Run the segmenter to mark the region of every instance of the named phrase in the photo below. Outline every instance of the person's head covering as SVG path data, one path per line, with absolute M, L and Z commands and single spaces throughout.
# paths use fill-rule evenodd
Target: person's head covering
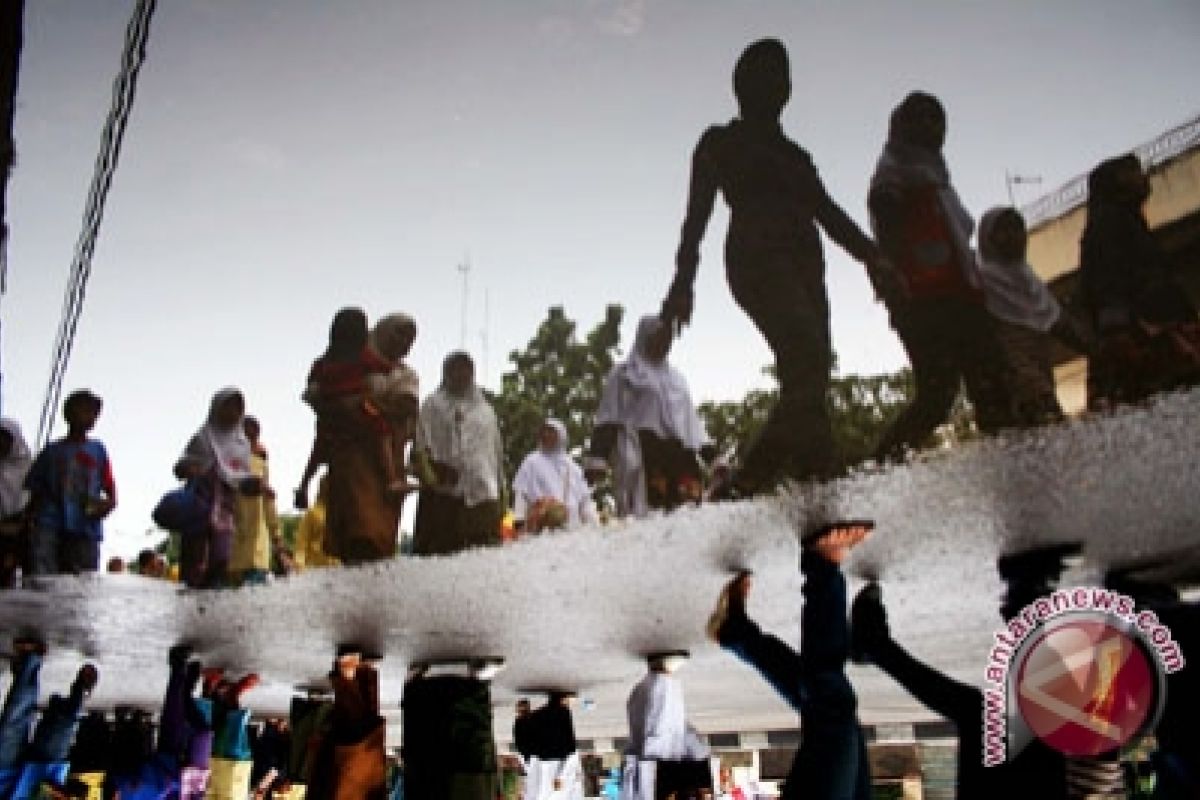
M 336 314 L 330 327 L 329 342 L 324 358 L 334 361 L 349 361 L 358 359 L 367 345 L 369 337 L 367 316 L 362 309 L 354 307 L 340 309 Z
M 474 370 L 474 362 L 469 353 L 462 350 L 456 350 L 447 355 L 443 361 L 442 376 L 442 381 L 439 387 L 439 391 L 462 400 L 470 400 L 477 397 L 482 400 L 482 393 L 473 377 L 470 387 L 461 393 L 454 393 L 449 386 L 449 375 L 455 364 L 464 363 L 470 365 Z
M 402 343 L 407 345 L 415 334 L 417 329 L 415 319 L 408 314 L 397 312 L 384 317 L 377 322 L 370 334 L 370 343 L 377 353 L 389 361 L 396 362 L 403 358 L 407 353 L 401 353 Z
M 582 470 L 570 455 L 567 429 L 563 422 L 554 418 L 547 418 L 542 426 L 551 428 L 557 433 L 557 441 L 551 450 L 540 445 L 524 459 L 513 480 L 514 494 L 531 506 L 539 501 L 553 499 L 561 503 L 566 510 L 568 524 L 572 526 L 581 522 L 580 503 L 590 502 L 591 493 Z
M 755 41 L 745 49 L 737 61 L 733 74 L 733 86 L 741 114 L 744 118 L 776 120 L 790 96 L 791 89 L 789 60 L 786 48 L 778 39 L 769 38 Z
M 978 288 L 981 279 L 978 274 L 975 255 L 969 243 L 975 228 L 974 219 L 961 200 L 952 184 L 950 172 L 940 149 L 935 150 L 913 142 L 908 133 L 913 119 L 919 111 L 933 105 L 945 115 L 939 100 L 926 92 L 913 91 L 892 111 L 888 138 L 883 148 L 871 181 L 872 192 L 880 189 L 900 193 L 916 187 L 936 187 L 939 202 L 951 234 L 957 258 L 967 283 Z M 877 240 L 879 236 L 879 224 L 872 214 L 870 223 Z
M 191 439 L 180 461 L 195 467 L 204 472 L 215 469 L 217 473 L 226 484 L 233 486 L 251 475 L 251 446 L 244 432 L 242 416 L 231 427 L 224 427 L 219 424 L 220 409 L 232 398 L 242 398 L 244 408 L 244 397 L 238 388 L 228 387 L 217 391 L 212 398 L 206 422 Z
M 6 417 L 0 419 L 0 425 L 12 439 L 12 446 L 7 456 L 0 460 L 0 517 L 7 517 L 22 511 L 27 503 L 29 496 L 24 487 L 25 478 L 32 461 L 32 454 L 19 425 L 15 420 Z
M 998 222 L 1009 215 L 1021 216 L 1014 207 L 995 207 L 985 213 L 980 222 L 978 236 L 979 269 L 987 308 L 996 317 L 1006 322 L 1044 332 L 1048 331 L 1057 321 L 1061 313 L 1061 307 L 1046 285 L 1035 273 L 1023 255 L 1015 260 L 1003 259 L 991 242 L 991 236 Z
M 1107 204 L 1120 205 L 1140 205 L 1145 198 L 1132 194 L 1123 181 L 1123 175 L 1130 170 L 1142 171 L 1141 162 L 1135 154 L 1129 153 L 1102 161 L 1088 174 L 1088 207 Z
M 543 428 L 550 428 L 554 430 L 556 434 L 556 442 L 554 447 L 551 451 L 547 452 L 545 448 L 538 448 L 550 455 L 566 454 L 569 446 L 567 429 L 563 422 L 555 418 L 547 418 L 543 424 Z
M 917 133 L 922 116 L 931 109 L 945 121 L 946 117 L 945 109 L 938 97 L 920 90 L 911 92 L 893 109 L 889 121 L 889 140 L 915 147 L 923 147 L 918 141 Z
M 647 430 L 662 439 L 679 441 L 687 450 L 698 450 L 708 442 L 708 435 L 695 409 L 685 377 L 670 365 L 668 357 L 656 362 L 645 355 L 651 338 L 662 330 L 665 323 L 655 314 L 640 318 L 633 346 L 628 358 L 617 366 L 602 395 L 596 425 L 616 424 L 634 430 Z

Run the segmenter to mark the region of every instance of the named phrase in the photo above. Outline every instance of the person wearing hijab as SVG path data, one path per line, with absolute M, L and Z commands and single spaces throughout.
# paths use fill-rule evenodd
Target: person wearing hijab
M 768 38 L 750 44 L 738 60 L 732 80 L 740 115 L 729 123 L 706 129 L 693 154 L 688 202 L 676 258 L 676 272 L 661 312 L 669 327 L 690 322 L 700 245 L 719 190 L 731 210 L 725 248 L 726 276 L 735 301 L 752 319 L 773 351 L 780 388 L 779 400 L 732 482 L 735 495 L 771 490 L 780 478 L 808 479 L 827 477 L 836 471 L 835 449 L 826 405 L 832 358 L 824 259 L 818 226 L 866 269 L 878 291 L 889 281 L 890 268 L 875 245 L 828 194 L 809 153 L 786 136 L 778 121 L 791 92 L 788 55 L 782 43 Z
M 1098 411 L 1116 404 L 1138 402 L 1160 391 L 1200 383 L 1200 330 L 1197 323 L 1197 313 L 1182 287 L 1174 279 L 1168 257 L 1149 229 L 1141 208 L 1150 192 L 1149 182 L 1136 155 L 1129 154 L 1101 162 L 1088 176 L 1087 220 L 1080 244 L 1080 274 L 1082 298 L 1098 337 L 1098 346 L 1088 365 L 1088 408 Z
M 598 524 L 598 515 L 582 470 L 568 454 L 568 437 L 566 427 L 561 421 L 552 418 L 546 420 L 539 433 L 539 447 L 525 458 L 517 472 L 513 482 L 514 516 L 520 529 L 533 533 L 558 528 L 574 528 L 584 524 Z
M 421 482 L 413 539 L 413 550 L 416 555 L 445 555 L 474 547 L 499 544 L 505 482 L 503 444 L 496 413 L 475 381 L 474 362 L 466 352 L 456 351 L 445 357 L 441 386 L 421 405 L 413 449 L 414 470 Z
M 328 346 L 324 354 L 313 362 L 308 378 L 304 399 L 311 404 L 317 416 L 317 428 L 309 458 L 295 494 L 295 506 L 300 509 L 307 508 L 309 486 L 319 467 L 329 463 L 330 451 L 339 445 L 339 440 L 368 431 L 376 440 L 380 451 L 378 460 L 385 473 L 387 491 L 401 496 L 411 489 L 404 479 L 395 447 L 396 437 L 389 419 L 374 403 L 369 391 L 369 380 L 392 374 L 394 365 L 370 347 L 367 317 L 360 308 L 345 308 L 336 313 L 331 327 Z
M 946 421 L 962 382 L 975 410 L 976 425 L 985 432 L 993 432 L 1011 422 L 1003 375 L 1004 358 L 986 309 L 975 256 L 969 244 L 975 223 L 955 191 L 942 152 L 946 134 L 946 113 L 938 98 L 920 91 L 911 93 L 892 111 L 888 138 L 873 176 L 868 202 L 873 230 L 884 252 L 897 269 L 900 285 L 883 295 L 893 327 L 907 351 L 916 384 L 916 398 L 884 434 L 876 449 L 877 460 L 901 460 L 909 449 L 921 446 L 938 426 Z
M 226 582 L 236 525 L 238 496 L 256 496 L 262 492 L 262 481 L 252 472 L 252 448 L 244 430 L 245 399 L 240 390 L 229 386 L 214 393 L 206 420 L 189 441 L 175 468 L 175 476 L 189 483 L 211 510 L 205 531 L 182 536 L 181 569 L 185 583 L 191 588 L 221 588 Z
M 672 510 L 687 501 L 698 501 L 701 490 L 698 456 L 710 457 L 711 447 L 705 427 L 696 410 L 685 377 L 667 362 L 672 342 L 671 328 L 657 316 L 645 316 L 640 320 L 630 358 L 614 367 L 605 381 L 588 456 L 608 461 L 612 466 L 614 491 L 618 516 L 644 517 L 653 509 Z
M 1064 416 L 1057 399 L 1050 349 L 1052 336 L 1080 352 L 1086 352 L 1087 346 L 1081 333 L 1046 285 L 1036 275 L 1026 259 L 1027 235 L 1024 220 L 1014 207 L 995 207 L 981 217 L 978 233 L 978 268 L 987 309 L 993 318 L 996 334 L 1006 358 L 1008 386 L 1014 424 L 1025 426 L 1061 421 Z
M 25 479 L 32 462 L 31 452 L 16 421 L 6 417 L 0 419 L 0 588 L 12 588 L 16 579 L 16 569 L 21 566 L 24 556 L 22 538 L 26 529 L 24 513 L 30 496 L 25 487 Z

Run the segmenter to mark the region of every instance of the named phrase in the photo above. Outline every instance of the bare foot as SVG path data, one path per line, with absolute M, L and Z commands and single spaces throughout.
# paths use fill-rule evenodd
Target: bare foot
M 747 570 L 742 570 L 726 584 L 719 596 L 717 603 L 706 625 L 707 636 L 714 641 L 719 641 L 721 631 L 729 617 L 744 616 L 746 603 L 752 584 L 752 574 Z
M 866 539 L 870 535 L 873 525 L 863 522 L 849 522 L 832 524 L 806 542 L 805 546 L 820 555 L 831 563 L 841 565 L 851 549 Z

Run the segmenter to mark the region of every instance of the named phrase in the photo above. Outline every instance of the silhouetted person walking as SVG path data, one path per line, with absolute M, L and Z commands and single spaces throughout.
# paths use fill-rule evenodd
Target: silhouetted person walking
M 677 271 L 662 308 L 662 319 L 672 324 L 690 321 L 700 245 L 719 190 L 731 209 L 725 252 L 727 279 L 736 303 L 752 318 L 774 352 L 780 391 L 778 403 L 732 482 L 742 494 L 765 490 L 784 475 L 800 479 L 827 476 L 837 469 L 826 401 L 832 358 L 824 259 L 817 225 L 865 267 L 878 287 L 890 272 L 874 244 L 829 196 L 808 153 L 785 135 L 778 120 L 791 92 L 788 55 L 780 41 L 765 38 L 748 46 L 735 66 L 733 80 L 740 116 L 725 125 L 711 126 L 701 137 L 694 151 L 687 209 L 676 259 Z
M 1003 378 L 1004 358 L 985 307 L 975 256 L 969 244 L 975 223 L 952 186 L 942 152 L 946 134 L 946 114 L 938 98 L 922 92 L 912 92 L 892 111 L 888 137 L 874 174 L 868 203 L 876 239 L 896 268 L 904 288 L 884 294 L 892 325 L 907 351 L 916 383 L 916 398 L 888 430 L 876 449 L 878 459 L 901 459 L 907 449 L 920 446 L 948 417 L 961 382 L 965 384 L 980 429 L 990 433 L 1009 423 L 1008 403 Z
M 1100 341 L 1088 364 L 1088 406 L 1099 411 L 1114 404 L 1138 402 L 1160 391 L 1200 382 L 1200 334 L 1196 310 L 1179 284 L 1175 282 L 1167 255 L 1150 231 L 1141 209 L 1151 188 L 1136 156 L 1129 154 L 1102 162 L 1088 175 L 1088 217 L 1080 245 L 1080 275 L 1082 296 Z

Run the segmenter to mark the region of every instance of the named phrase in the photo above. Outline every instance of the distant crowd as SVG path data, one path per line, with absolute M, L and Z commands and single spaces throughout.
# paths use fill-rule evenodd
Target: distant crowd
M 499 421 L 464 351 L 445 356 L 438 388 L 421 401 L 418 376 L 405 362 L 418 334 L 414 318 L 396 313 L 371 324 L 361 309 L 344 308 L 333 319 L 327 348 L 312 364 L 302 398 L 315 412 L 315 436 L 292 502 L 306 513 L 295 545 L 284 544 L 267 451 L 241 388 L 221 389 L 174 466 L 175 485 L 153 510 L 156 523 L 178 536 L 178 577 L 194 589 L 250 584 L 306 566 L 361 564 L 397 555 L 400 514 L 407 496 L 417 495 L 412 554 L 433 557 L 501 543 L 506 537 L 600 524 L 607 516 L 642 517 L 697 503 L 770 494 L 784 481 L 822 480 L 841 474 L 827 407 L 832 358 L 821 231 L 863 265 L 912 364 L 917 395 L 874 448 L 878 463 L 902 460 L 946 420 L 961 387 L 983 434 L 1061 421 L 1050 357 L 1056 341 L 1088 358 L 1088 407 L 1097 412 L 1200 383 L 1200 325 L 1195 308 L 1141 212 L 1151 184 L 1133 154 L 1105 160 L 1091 171 L 1077 292 L 1065 304 L 1027 263 L 1027 225 L 1014 207 L 992 207 L 977 222 L 956 192 L 943 153 L 948 112 L 934 95 L 913 91 L 895 106 L 866 200 L 873 236 L 867 236 L 829 195 L 808 152 L 784 135 L 779 117 L 792 92 L 787 52 L 775 39 L 748 46 L 733 71 L 739 117 L 704 130 L 696 146 L 674 278 L 657 313 L 640 318 L 634 345 L 605 381 L 588 443 L 571 442 L 561 422 L 546 418 L 536 447 L 508 480 Z M 709 625 L 710 638 L 758 671 L 804 719 L 805 734 L 784 797 L 868 798 L 871 768 L 844 664 L 852 657 L 876 664 L 957 725 L 965 754 L 979 746 L 980 694 L 923 668 L 892 640 L 877 585 L 849 613 L 841 562 L 871 531 L 869 522 L 842 522 L 809 533 L 803 543 L 803 643 L 800 653 L 760 630 L 747 613 L 751 576 L 741 573 L 726 585 Z M 79 389 L 63 403 L 68 433 L 33 456 L 16 423 L 5 419 L 0 436 L 4 578 L 98 571 L 104 520 L 117 505 L 117 486 L 106 445 L 91 435 L 103 407 L 99 395 Z M 671 348 L 692 318 L 700 247 L 718 193 L 731 209 L 724 256 L 730 291 L 773 350 L 780 399 L 736 465 L 714 452 L 683 375 L 669 363 Z M 487 686 L 472 666 L 461 682 L 439 681 L 417 669 L 405 690 L 407 784 L 439 787 L 409 795 L 494 800 L 495 764 Z M 204 673 L 177 647 L 156 745 L 118 751 L 139 757 L 107 769 L 110 787 L 174 781 L 178 796 L 199 796 L 187 781 L 218 758 L 245 762 L 245 724 L 238 699 L 255 681 L 215 682 L 193 696 Z M 686 725 L 677 688 L 655 677 L 630 704 L 632 737 L 622 791 L 629 800 L 709 797 L 728 788 L 715 784 Z M 335 693 L 322 752 L 340 777 L 332 785 L 314 771 L 312 797 L 382 797 L 385 787 L 377 677 L 365 652 L 343 652 L 329 675 Z M 1009 797 L 1033 785 L 1048 789 L 1037 797 L 1064 797 L 1068 786 L 1101 786 L 1092 796 L 1120 796 L 1110 763 L 1100 758 L 1068 759 L 1038 746 L 1003 770 L 981 774 L 978 761 L 960 761 L 961 797 Z M 26 751 L 44 761 L 65 756 L 61 726 L 27 743 L 41 643 L 18 642 L 14 688 L 22 733 L 1 767 L 18 768 Z M 523 752 L 527 800 L 579 796 L 570 767 L 574 732 L 546 752 Z M 1179 735 L 1183 706 L 1172 706 L 1158 730 L 1165 755 L 1161 775 L 1199 797 L 1196 747 Z M 1056 558 L 1004 574 L 1011 600 L 1032 598 L 1058 580 L 1063 568 Z M 673 697 L 670 746 L 660 750 L 645 729 L 651 697 Z M 97 676 L 83 669 L 67 699 L 49 705 L 41 724 L 74 717 Z M 593 488 L 602 477 L 612 486 L 613 508 L 598 509 Z M 1181 629 L 1194 630 L 1194 612 L 1169 599 L 1162 613 L 1182 613 Z M 168 569 L 152 554 L 138 571 L 159 576 Z M 569 722 L 554 708 L 538 717 Z M 671 672 L 665 663 L 650 664 L 655 676 Z

